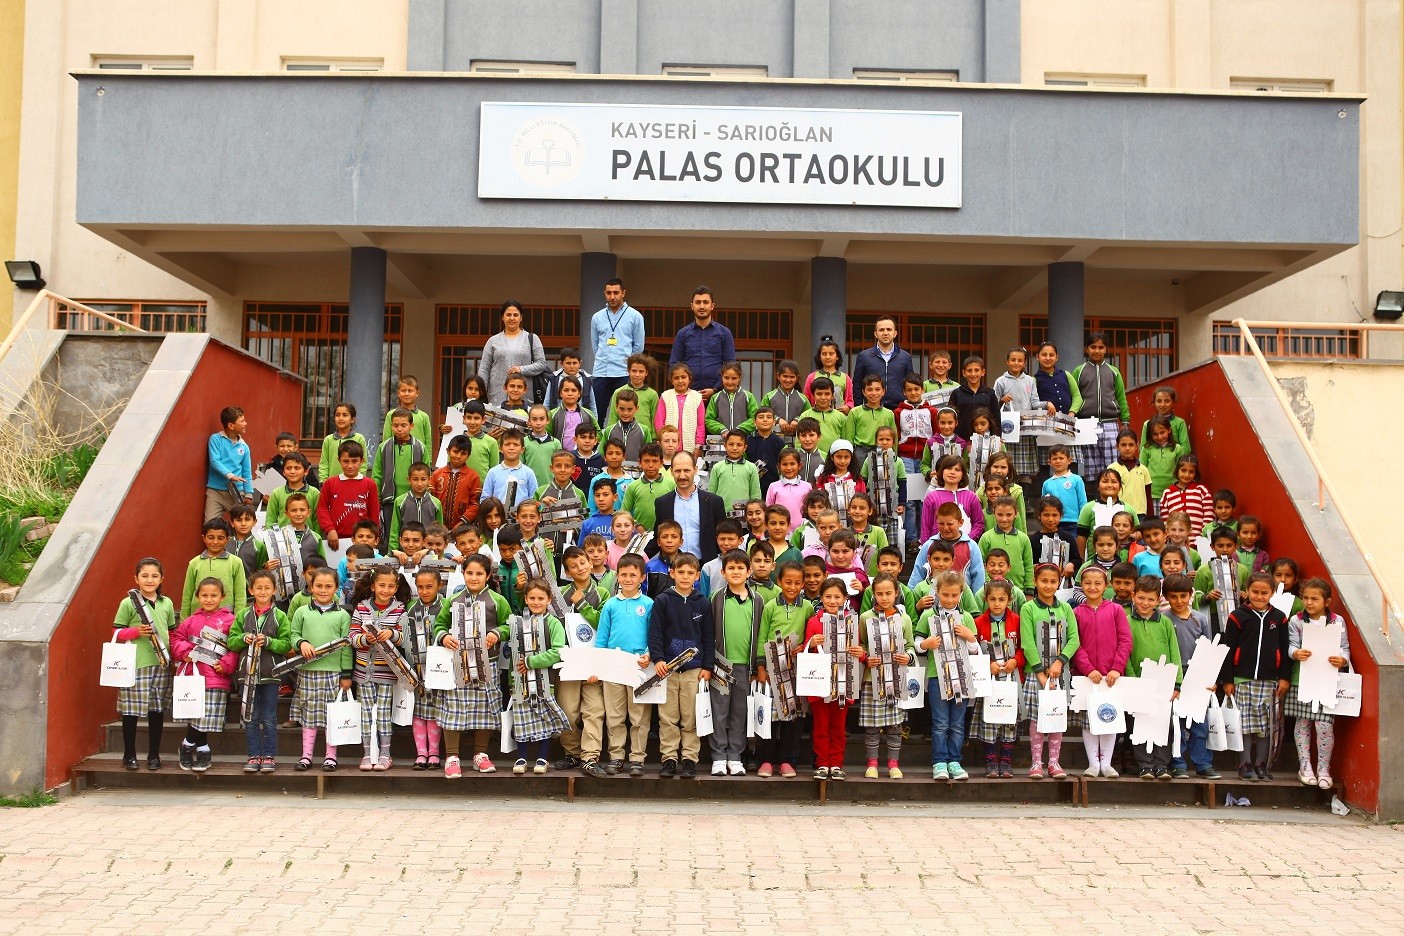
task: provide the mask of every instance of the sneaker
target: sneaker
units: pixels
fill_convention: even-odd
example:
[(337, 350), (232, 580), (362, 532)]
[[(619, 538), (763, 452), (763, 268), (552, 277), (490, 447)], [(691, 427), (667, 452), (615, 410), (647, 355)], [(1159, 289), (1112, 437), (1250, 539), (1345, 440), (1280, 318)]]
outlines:
[(271, 773), (276, 771), (276, 759), (273, 757), (263, 757), (260, 769), (260, 773)]
[(179, 749), (179, 759), (178, 761), (180, 769), (184, 771), (190, 771), (193, 769), (194, 757), (194, 747), (181, 742)]
[(1014, 774), (1012, 767), (1012, 762), (1002, 760), (999, 772), (999, 779), (1013, 779)]
[(1256, 774), (1260, 781), (1273, 781), (1273, 776), (1269, 768), (1263, 764), (1257, 764), (1254, 768)]
[(1333, 785), (1333, 780), (1331, 776), (1327, 774), (1321, 774), (1318, 779), (1318, 785), (1321, 790), (1330, 790)]
[(152, 755), (147, 758), (147, 769), (150, 771), (155, 771), (160, 770), (162, 766), (162, 762), (159, 756)]
[(677, 776), (678, 768), (677, 760), (668, 759), (663, 761), (660, 771), (660, 778), (670, 779)]
[(446, 779), (460, 779), (462, 775), (461, 762), (459, 756), (450, 756), (445, 759), (443, 772)]
[(829, 772), (829, 779), (835, 781), (842, 781), (846, 780), (846, 775), (844, 769), (841, 767), (832, 767)]
[[(134, 756), (130, 757), (124, 757), (123, 762), (124, 769), (131, 771), (135, 771), (139, 769), (139, 760)], [(251, 759), (251, 763), (255, 762)]]
[(549, 768), (548, 760), (541, 758), (537, 759), (533, 767), (533, 774), (538, 775), (542, 775), (546, 774)]
[(204, 749), (195, 751), (193, 771), (202, 773), (208, 770), (212, 764), (212, 752), (208, 749)]
[(933, 780), (938, 781), (945, 781), (950, 779), (948, 765), (944, 763), (933, 764)]
[(1318, 785), (1318, 779), (1310, 767), (1303, 770), (1299, 771), (1298, 776), (1299, 782), (1305, 786), (1314, 787)]
[(384, 772), (390, 770), (393, 763), (389, 755), (381, 755), (377, 760), (374, 766), (374, 770), (378, 772)]
[(953, 762), (948, 765), (948, 773), (952, 781), (963, 781), (968, 780), (969, 776), (967, 772), (959, 762)]
[(645, 776), (645, 768), (643, 762), (631, 762), (629, 766), (629, 774), (631, 778), (640, 778)]
[(1159, 767), (1154, 772), (1155, 779), (1161, 781), (1168, 781), (1172, 779), (1169, 769), (1164, 767)]
[(1048, 776), (1052, 779), (1065, 779), (1066, 773), (1057, 761), (1050, 761), (1048, 765)]
[(875, 780), (880, 778), (879, 771), (876, 764), (870, 764), (866, 769), (864, 775), (865, 779)]
[(728, 766), (726, 761), (722, 760), (712, 762), (711, 775), (716, 776), (726, 776)]
[(1189, 771), (1185, 768), (1173, 768), (1170, 772), (1170, 779), (1187, 779), (1189, 776)]
[(360, 771), (369, 771), (373, 770), (374, 764), (374, 759), (366, 755), (362, 760), (359, 767)]
[(761, 764), (757, 770), (757, 776), (764, 778), (769, 778), (774, 774), (772, 763), (766, 762)]
[(679, 778), (684, 779), (695, 779), (697, 766), (695, 761), (684, 759), (682, 762)]
[(1044, 774), (1043, 767), (1041, 763), (1036, 762), (1031, 765), (1028, 775), (1029, 779), (1040, 780), (1044, 778)]
[(794, 767), (788, 763), (782, 763), (779, 768), (780, 775), (784, 778), (793, 778), (797, 776), (797, 773)]
[(899, 780), (903, 779), (903, 773), (898, 765), (895, 762), (888, 765), (888, 775), (890, 780)]
[(743, 761), (727, 761), (728, 774), (732, 776), (743, 776), (747, 773)]
[(1098, 778), (1101, 774), (1100, 764), (1093, 763), (1083, 772), (1083, 776), (1089, 778)]
[(605, 771), (611, 776), (619, 774), (623, 768), (624, 762), (620, 759), (612, 759), (605, 764)]
[(605, 769), (601, 767), (597, 761), (593, 760), (583, 762), (579, 769), (588, 776), (598, 779), (606, 779), (609, 775)]
[(511, 771), (515, 775), (525, 775), (527, 768), (527, 760), (520, 758), (515, 761)]
[(1257, 776), (1253, 768), (1250, 764), (1241, 764), (1237, 772), (1238, 779), (1242, 781), (1257, 781)]
[[(247, 761), (243, 771), (246, 773), (258, 773), (261, 768), (261, 758), (255, 757), (250, 757)], [(133, 768), (135, 768), (135, 761), (133, 758)]]
[(1155, 771), (1150, 768), (1143, 768), (1139, 773), (1140, 780), (1155, 780)]
[(1200, 779), (1209, 780), (1217, 780), (1222, 779), (1222, 775), (1212, 767), (1197, 770), (1194, 775)]
[(294, 687), (290, 685), (285, 684), (279, 686), (278, 698), (291, 698), (294, 694)]
[(577, 769), (582, 767), (582, 762), (580, 759), (570, 755), (566, 755), (558, 760), (552, 765), (553, 769), (560, 771)]
[(1113, 767), (1109, 764), (1101, 765), (1101, 777), (1108, 779), (1117, 779), (1121, 774)]
[(481, 752), (474, 756), (473, 765), (474, 769), (480, 773), (492, 773), (496, 771), (496, 767), (485, 752)]
[(816, 767), (814, 773), (814, 778), (817, 780), (827, 780), (829, 777), (829, 768), (825, 767)]

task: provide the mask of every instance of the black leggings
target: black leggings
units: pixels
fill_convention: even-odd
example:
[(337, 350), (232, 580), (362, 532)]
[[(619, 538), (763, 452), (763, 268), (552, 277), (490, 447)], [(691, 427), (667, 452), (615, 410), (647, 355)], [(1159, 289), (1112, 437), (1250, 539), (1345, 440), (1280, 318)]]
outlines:
[[(160, 711), (148, 711), (149, 758), (157, 758), (160, 747), (164, 724), (164, 713)], [(122, 720), (122, 728), (124, 752), (124, 760), (136, 759), (136, 735), (139, 719), (138, 715), (123, 715)]]
[(184, 743), (191, 746), (200, 747), (208, 745), (208, 733), (197, 729), (193, 726), (189, 726)]

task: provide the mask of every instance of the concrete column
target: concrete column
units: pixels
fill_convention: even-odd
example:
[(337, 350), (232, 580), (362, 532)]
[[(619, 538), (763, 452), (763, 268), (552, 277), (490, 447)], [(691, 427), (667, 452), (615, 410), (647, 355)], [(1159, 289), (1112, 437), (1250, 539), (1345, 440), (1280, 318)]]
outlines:
[(836, 257), (816, 257), (811, 259), (811, 346), (816, 345), (823, 335), (832, 335), (842, 347), (845, 343), (847, 304), (847, 259)]
[(386, 295), (386, 250), (374, 247), (352, 247), (348, 328), (344, 387), (346, 398), (357, 407), (357, 427), (372, 448), (379, 443), (384, 415), (384, 398), (382, 394), (382, 367), (385, 319), (384, 311)]
[(446, 0), (410, 0), (408, 23), (407, 50), (407, 67), (408, 71), (440, 72), (445, 70)]
[(638, 74), (638, 0), (600, 0), (600, 35), (598, 72), (602, 74)]
[(984, 7), (984, 74), (981, 80), (988, 83), (1017, 84), (1021, 82), (1021, 0), (986, 0)]
[(1084, 264), (1080, 262), (1059, 262), (1048, 265), (1048, 298), (1049, 340), (1058, 346), (1061, 367), (1069, 371), (1083, 360), (1082, 353), (1085, 326), (1084, 303)]
[(617, 254), (601, 252), (584, 252), (580, 258), (580, 301), (579, 305), (580, 345), (582, 356), (582, 367), (588, 371), (592, 371), (594, 349), (590, 341), (590, 331), (592, 315), (604, 305), (603, 289), (605, 281), (617, 275)]
[(852, 78), (852, 75), (830, 75), (830, 0), (794, 0), (793, 10), (792, 77), (824, 79), (831, 78)]

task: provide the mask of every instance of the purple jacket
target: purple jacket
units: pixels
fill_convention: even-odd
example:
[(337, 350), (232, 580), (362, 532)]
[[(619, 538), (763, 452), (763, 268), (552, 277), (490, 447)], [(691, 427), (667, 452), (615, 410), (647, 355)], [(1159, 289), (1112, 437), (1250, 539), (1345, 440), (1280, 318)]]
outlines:
[(1079, 648), (1072, 657), (1072, 672), (1077, 675), (1087, 675), (1094, 671), (1104, 674), (1113, 671), (1124, 674), (1132, 648), (1132, 638), (1125, 610), (1116, 602), (1104, 601), (1095, 610), (1085, 603), (1074, 609), (1078, 627)]
[(922, 542), (928, 540), (937, 533), (936, 511), (942, 504), (954, 501), (971, 521), (970, 538), (977, 542), (985, 527), (985, 519), (984, 510), (975, 493), (964, 487), (954, 492), (934, 486), (924, 498), (921, 511), (920, 533)]

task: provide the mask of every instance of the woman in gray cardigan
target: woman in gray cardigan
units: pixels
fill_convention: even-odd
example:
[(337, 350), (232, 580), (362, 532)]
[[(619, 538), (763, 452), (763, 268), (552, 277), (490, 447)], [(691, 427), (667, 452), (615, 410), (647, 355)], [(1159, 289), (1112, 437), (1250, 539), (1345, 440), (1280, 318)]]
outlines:
[(527, 381), (527, 399), (533, 400), (533, 377), (548, 372), (550, 368), (540, 340), (536, 335), (522, 330), (523, 316), (521, 304), (515, 300), (509, 300), (503, 304), (501, 313), (502, 331), (493, 335), (486, 341), (477, 372), (486, 382), (490, 401), (499, 402), (505, 398), (504, 386), (508, 377), (520, 374)]

